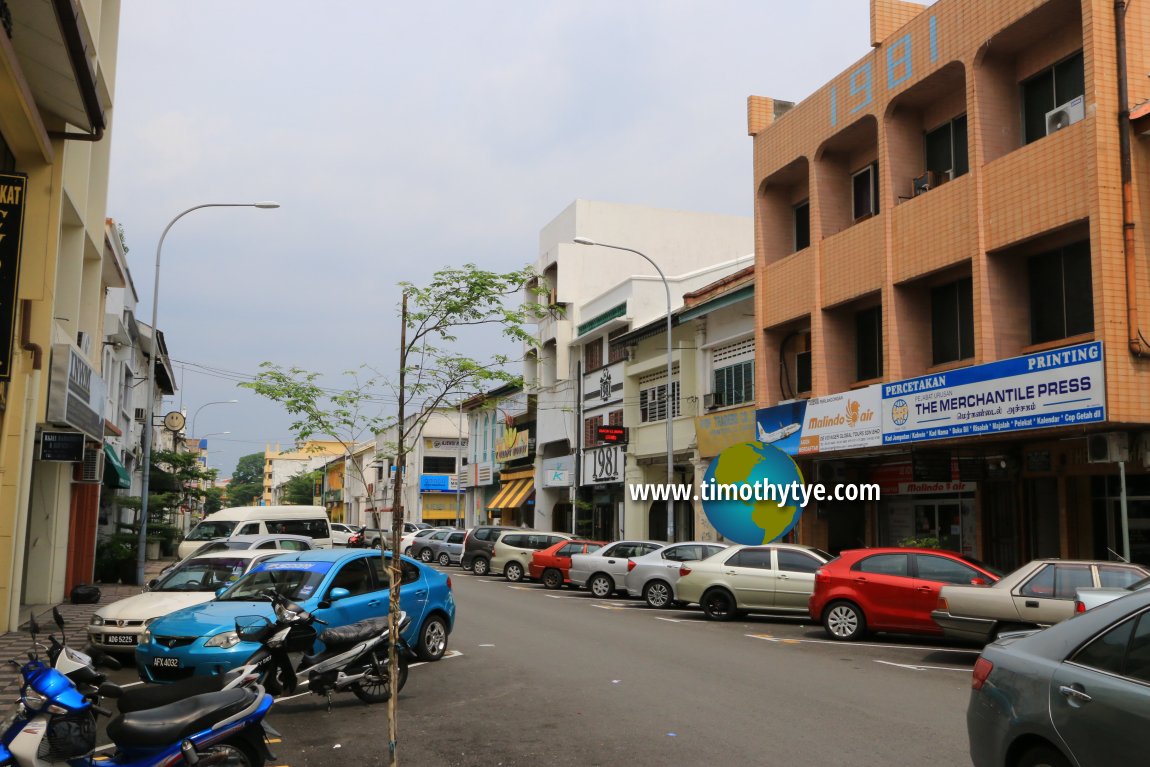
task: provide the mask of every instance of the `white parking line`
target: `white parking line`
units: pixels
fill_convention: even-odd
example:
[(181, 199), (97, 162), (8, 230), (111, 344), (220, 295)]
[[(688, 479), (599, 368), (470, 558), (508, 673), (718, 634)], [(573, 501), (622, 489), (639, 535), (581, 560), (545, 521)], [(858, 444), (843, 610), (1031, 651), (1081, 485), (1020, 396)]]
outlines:
[(889, 661), (879, 660), (875, 659), (874, 662), (915, 671), (935, 670), (944, 671), (958, 671), (967, 673), (971, 673), (971, 668), (953, 667), (944, 667), (894, 663)]
[[(275, 698), (275, 702), (282, 702), (305, 696), (311, 694), (310, 691), (295, 694), (290, 696)], [(456, 650), (447, 650), (440, 660), (444, 660), (462, 656), (463, 652)], [(414, 663), (409, 664), (409, 669), (419, 666), (426, 665), (430, 662), (426, 661), (419, 661)], [(301, 680), (301, 687), (305, 687), (309, 686), (309, 680)]]
[[(879, 648), (936, 651), (972, 654), (976, 655), (981, 654), (981, 650), (962, 648), (956, 648), (940, 646), (924, 646), (893, 644), (864, 643), (851, 643), (851, 646), (861, 648)], [(833, 640), (804, 639), (775, 637), (769, 634), (745, 634), (750, 638), (779, 643), (807, 643), (843, 646), (847, 643)]]
[(670, 618), (658, 616), (653, 616), (658, 620), (676, 623), (682, 623), (690, 625), (703, 625), (702, 621), (694, 620), (690, 620)]

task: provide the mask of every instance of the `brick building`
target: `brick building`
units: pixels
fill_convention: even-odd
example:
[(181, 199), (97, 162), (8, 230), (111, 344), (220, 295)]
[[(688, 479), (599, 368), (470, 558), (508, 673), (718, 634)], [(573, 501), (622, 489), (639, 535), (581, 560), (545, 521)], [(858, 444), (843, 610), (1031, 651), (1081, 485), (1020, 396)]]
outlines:
[(753, 95), (748, 101), (748, 128), (754, 147), (757, 348), (755, 365), (759, 434), (785, 435), (778, 445), (797, 456), (805, 476), (829, 482), (874, 481), (883, 485), (883, 501), (823, 503), (804, 512), (798, 538), (833, 550), (926, 537), (1008, 568), (1035, 556), (1106, 557), (1129, 548), (1135, 561), (1150, 562), (1150, 295), (1146, 214), (1150, 198), (1150, 114), (1150, 6), (1101, 0), (942, 0), (928, 7), (894, 0), (871, 0), (871, 52), (796, 106)]

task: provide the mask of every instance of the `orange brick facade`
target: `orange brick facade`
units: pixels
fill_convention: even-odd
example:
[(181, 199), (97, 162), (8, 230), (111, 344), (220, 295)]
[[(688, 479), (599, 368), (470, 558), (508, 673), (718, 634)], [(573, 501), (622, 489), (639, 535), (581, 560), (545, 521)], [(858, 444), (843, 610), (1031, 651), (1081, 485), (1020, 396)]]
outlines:
[[(1150, 345), (1141, 357), (1130, 351), (1123, 221), (1115, 3), (1110, 0), (941, 0), (929, 8), (894, 0), (871, 0), (871, 52), (792, 109), (756, 95), (748, 99), (748, 131), (753, 138), (756, 254), (757, 404), (761, 409), (797, 395), (785, 386), (779, 367), (794, 371), (797, 352), (810, 351), (810, 389), (796, 396), (824, 396), (862, 386), (856, 375), (855, 315), (861, 310), (881, 306), (883, 383), (1092, 340), (1104, 343), (1107, 424), (918, 444), (983, 461), (973, 488), (954, 499), (899, 500), (936, 511), (953, 500), (963, 507), (963, 550), (1007, 566), (1036, 555), (1099, 557), (1115, 547), (1114, 464), (1088, 463), (1084, 438), (1090, 431), (1123, 432), (1128, 436), (1130, 496), (1147, 495), (1131, 507), (1131, 535), (1143, 560), (1150, 555), (1150, 482), (1142, 449), (1150, 435)], [(1089, 244), (1094, 330), (1051, 342), (1033, 343), (1028, 258), (1081, 241)], [(1026, 143), (1023, 84), (1080, 52), (1082, 59), (1084, 117), (1071, 125)], [(893, 542), (882, 504), (808, 510), (800, 526), (800, 540), (833, 549)], [(969, 277), (973, 309), (973, 355), (939, 366), (932, 360), (932, 289)], [(1136, 128), (1132, 133), (1135, 288), (1143, 335), (1150, 338), (1150, 139)], [(915, 178), (925, 178), (924, 135), (964, 116), (967, 171), (916, 195)], [(1150, 98), (1150, 7), (1134, 2), (1125, 13), (1129, 104), (1132, 109)], [(840, 478), (863, 481), (913, 457), (907, 447), (833, 456)], [(877, 170), (877, 213), (858, 216), (859, 172), (872, 164)], [(797, 206), (809, 205), (809, 246), (796, 234)]]

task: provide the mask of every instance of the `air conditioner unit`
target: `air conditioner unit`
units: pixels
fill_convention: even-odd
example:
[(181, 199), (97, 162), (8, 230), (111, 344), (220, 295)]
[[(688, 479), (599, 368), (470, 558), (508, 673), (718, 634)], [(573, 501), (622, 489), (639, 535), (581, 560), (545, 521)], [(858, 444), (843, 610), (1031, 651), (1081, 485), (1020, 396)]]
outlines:
[(1129, 443), (1128, 436), (1125, 432), (1113, 433), (1095, 434), (1088, 437), (1087, 451), (1089, 463), (1107, 463), (1124, 462), (1129, 460)]
[(145, 421), (146, 417), (146, 408), (135, 408), (134, 413), (134, 420), (141, 423)]
[(102, 447), (95, 448), (85, 447), (83, 461), (78, 465), (74, 475), (75, 481), (83, 483), (98, 483), (102, 482), (105, 463), (105, 456)]
[(1070, 101), (1058, 106), (1046, 113), (1046, 134), (1049, 135), (1068, 126), (1080, 121), (1084, 118), (1084, 96), (1078, 96)]
[(725, 405), (723, 393), (721, 392), (715, 392), (704, 395), (704, 409), (711, 410)]

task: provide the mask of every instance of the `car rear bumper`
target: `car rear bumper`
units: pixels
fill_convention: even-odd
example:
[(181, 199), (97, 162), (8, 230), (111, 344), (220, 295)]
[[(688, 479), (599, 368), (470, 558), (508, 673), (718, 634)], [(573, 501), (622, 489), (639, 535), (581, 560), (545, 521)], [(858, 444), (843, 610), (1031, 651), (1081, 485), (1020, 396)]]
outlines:
[(947, 611), (939, 610), (934, 610), (931, 614), (932, 619), (941, 629), (944, 636), (948, 638), (985, 643), (991, 641), (997, 620), (953, 615)]

